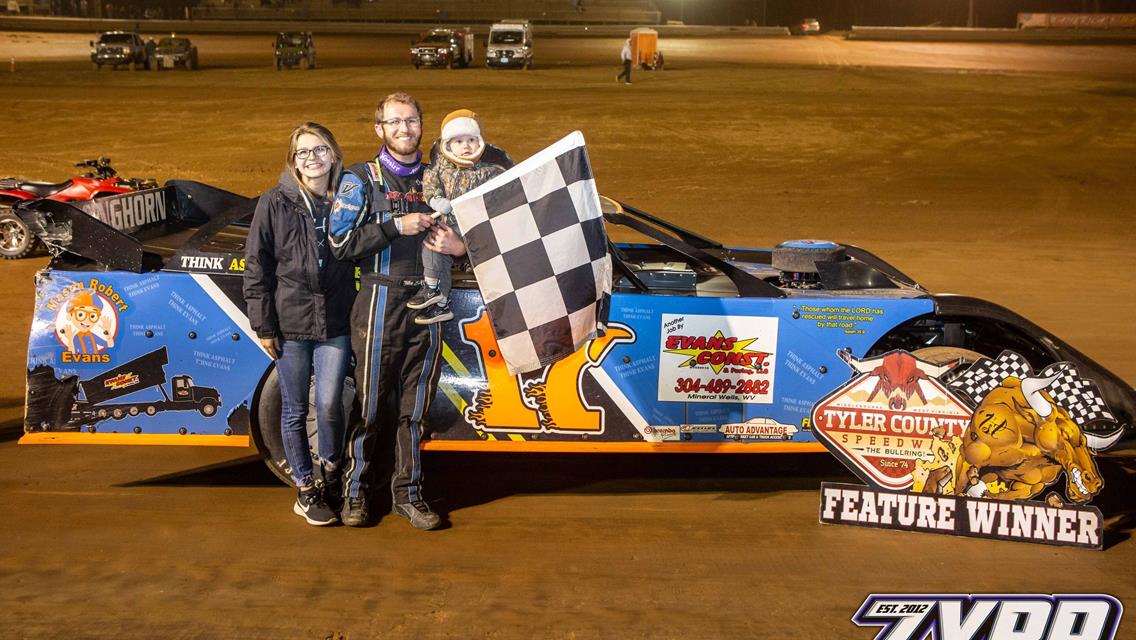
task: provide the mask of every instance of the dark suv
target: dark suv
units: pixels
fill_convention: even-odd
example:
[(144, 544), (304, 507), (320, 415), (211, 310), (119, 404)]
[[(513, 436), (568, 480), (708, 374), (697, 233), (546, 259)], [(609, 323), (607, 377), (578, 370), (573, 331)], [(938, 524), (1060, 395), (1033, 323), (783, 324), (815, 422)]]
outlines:
[(474, 37), (472, 32), (467, 26), (457, 28), (435, 28), (419, 41), (412, 43), (410, 50), (410, 60), (414, 67), (429, 66), (467, 67), (472, 64), (474, 55)]
[(275, 66), (277, 70), (298, 66), (303, 69), (314, 69), (316, 65), (316, 52), (311, 32), (282, 32), (277, 35), (274, 43), (275, 55)]
[(118, 31), (100, 33), (97, 41), (90, 42), (91, 49), (91, 60), (97, 70), (101, 70), (102, 65), (111, 65), (114, 69), (121, 65), (129, 65), (131, 70), (141, 67), (148, 69), (150, 63), (145, 43), (137, 33)]

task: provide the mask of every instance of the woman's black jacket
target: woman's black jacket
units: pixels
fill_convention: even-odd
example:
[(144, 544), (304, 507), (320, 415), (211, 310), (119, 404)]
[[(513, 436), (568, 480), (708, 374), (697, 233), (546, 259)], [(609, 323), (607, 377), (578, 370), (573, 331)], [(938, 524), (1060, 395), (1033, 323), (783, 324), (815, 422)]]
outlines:
[(247, 240), (243, 288), (251, 327), (260, 338), (278, 337), (291, 340), (324, 340), (348, 334), (350, 329), (350, 312), (356, 293), (353, 262), (338, 261), (329, 251), (322, 277), (318, 266), (316, 230), (310, 208), (310, 194), (301, 194), (300, 186), (286, 169), (277, 186), (263, 193), (259, 199)]

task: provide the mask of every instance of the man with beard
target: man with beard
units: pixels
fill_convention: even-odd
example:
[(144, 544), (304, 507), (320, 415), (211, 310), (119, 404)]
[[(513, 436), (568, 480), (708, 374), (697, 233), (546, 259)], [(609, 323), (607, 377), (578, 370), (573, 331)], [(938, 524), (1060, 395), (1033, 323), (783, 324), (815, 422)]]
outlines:
[(375, 110), (375, 132), (384, 143), (378, 155), (370, 161), (350, 167), (341, 180), (332, 210), (330, 236), (332, 252), (340, 260), (355, 260), (361, 271), (361, 284), (351, 317), (357, 403), (347, 435), (342, 523), (358, 527), (368, 523), (368, 502), (376, 442), (382, 426), (395, 428), (395, 458), (391, 486), (394, 512), (408, 519), (416, 529), (436, 529), (442, 521), (422, 497), (422, 472), (419, 454), (423, 420), (437, 385), (441, 348), (441, 325), (414, 324), (412, 311), (405, 304), (423, 280), (422, 245), (453, 256), (465, 255), (465, 245), (449, 227), (434, 221), (422, 196), (423, 165), (419, 145), (423, 128), (421, 106), (412, 96), (400, 92), (384, 97)]

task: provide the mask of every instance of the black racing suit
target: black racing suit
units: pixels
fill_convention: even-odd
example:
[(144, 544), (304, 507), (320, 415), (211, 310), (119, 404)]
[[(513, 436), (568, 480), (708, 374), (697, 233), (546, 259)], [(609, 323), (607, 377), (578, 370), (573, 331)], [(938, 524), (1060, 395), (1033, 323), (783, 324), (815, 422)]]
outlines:
[(351, 313), (352, 345), (356, 359), (355, 378), (358, 401), (348, 429), (345, 456), (345, 496), (352, 498), (369, 497), (371, 469), (381, 428), (395, 427), (395, 457), (391, 488), (395, 505), (422, 500), (419, 446), (423, 432), (423, 420), (436, 389), (440, 368), (441, 324), (420, 325), (413, 322), (414, 312), (404, 305), (422, 282), (421, 252), (426, 233), (406, 237), (400, 234), (394, 220), (410, 212), (431, 212), (422, 197), (423, 166), (410, 176), (398, 176), (384, 168), (377, 159), (351, 167), (341, 180), (332, 210), (330, 234), (332, 253), (341, 260), (356, 260), (361, 272), (361, 286)]

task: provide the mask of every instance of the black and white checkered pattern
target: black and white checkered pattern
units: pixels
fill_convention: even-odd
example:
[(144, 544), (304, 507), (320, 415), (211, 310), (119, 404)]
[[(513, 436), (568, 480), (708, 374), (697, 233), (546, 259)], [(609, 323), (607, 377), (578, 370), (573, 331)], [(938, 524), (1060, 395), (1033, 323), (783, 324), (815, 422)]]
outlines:
[(575, 132), (502, 174), (455, 200), (452, 204), (503, 357), (511, 373), (522, 373), (542, 368), (570, 354), (604, 330), (611, 293), (612, 269), (599, 199), (581, 132)]
[(1045, 378), (1055, 375), (1059, 376), (1045, 389), (1059, 407), (1065, 409), (1077, 424), (1083, 426), (1099, 421), (1116, 422), (1115, 416), (1110, 412), (1095, 383), (1080, 377), (1076, 367), (1070, 363), (1057, 363), (1047, 366), (1040, 374), (1034, 375), (1032, 368), (1022, 356), (1008, 350), (1002, 352), (994, 361), (984, 357), (948, 384), (952, 389), (966, 396), (977, 406), (991, 390), (998, 386), (1005, 378), (1010, 376), (1019, 378), (1034, 377)]

